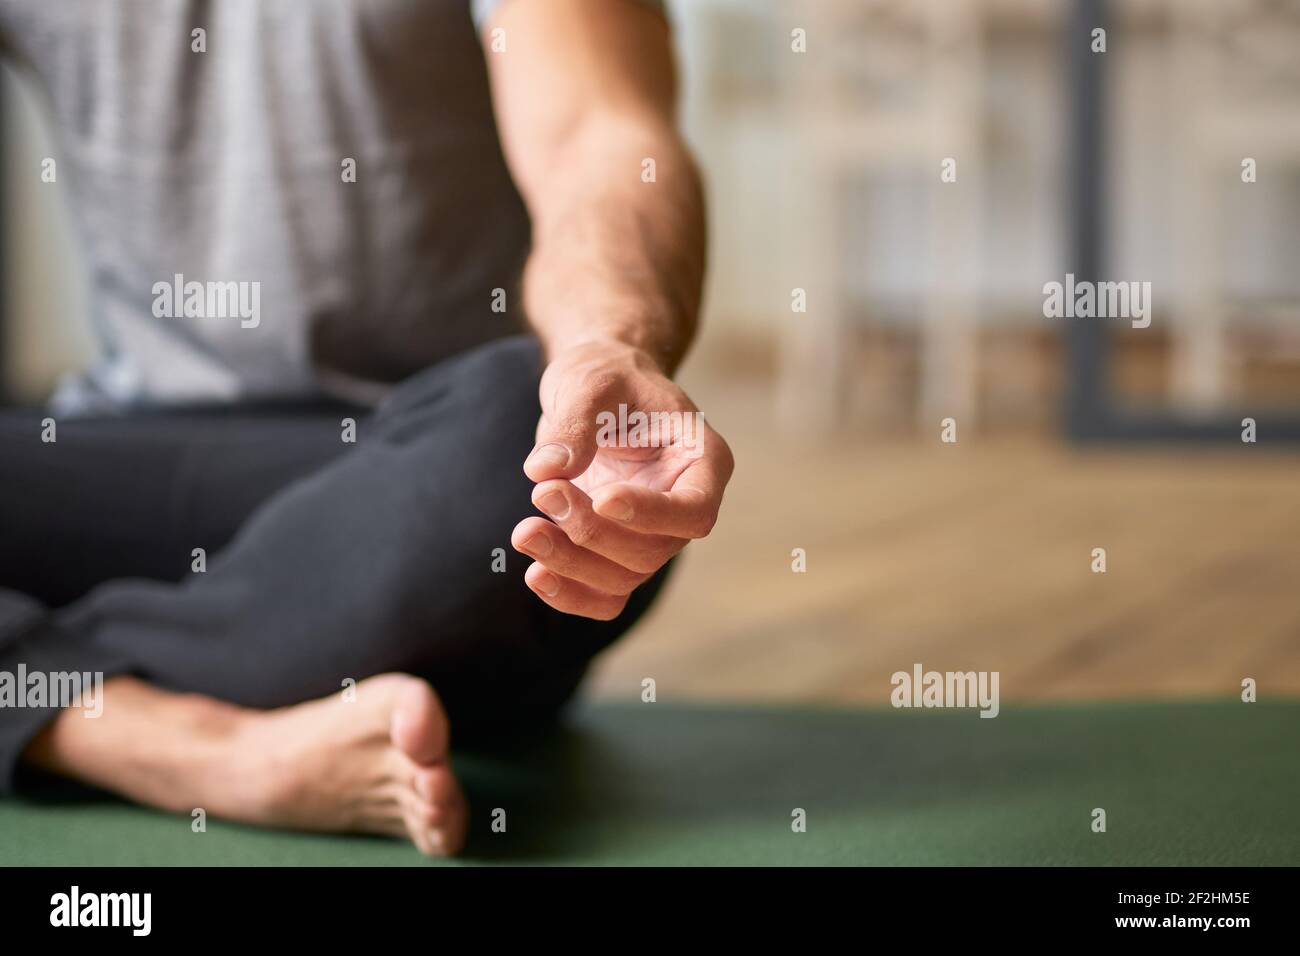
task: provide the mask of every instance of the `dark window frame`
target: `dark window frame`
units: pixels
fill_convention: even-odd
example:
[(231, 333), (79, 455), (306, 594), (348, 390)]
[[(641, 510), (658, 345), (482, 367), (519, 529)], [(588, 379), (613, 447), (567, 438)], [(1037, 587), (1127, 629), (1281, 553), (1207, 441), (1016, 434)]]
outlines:
[[(1149, 409), (1118, 401), (1109, 381), (1110, 335), (1104, 322), (1077, 320), (1068, 322), (1065, 335), (1066, 377), (1064, 417), (1066, 435), (1076, 442), (1241, 442), (1243, 418), (1255, 419), (1259, 441), (1300, 441), (1300, 413), (1267, 406), (1254, 410), (1228, 409), (1201, 416)], [(1069, 248), (1071, 270), (1079, 280), (1102, 281), (1106, 255), (1105, 232), (1107, 218), (1106, 139), (1108, 117), (1105, 81), (1106, 56), (1091, 53), (1091, 30), (1107, 25), (1107, 0), (1074, 0), (1066, 35), (1070, 80), (1069, 181), (1070, 185)]]

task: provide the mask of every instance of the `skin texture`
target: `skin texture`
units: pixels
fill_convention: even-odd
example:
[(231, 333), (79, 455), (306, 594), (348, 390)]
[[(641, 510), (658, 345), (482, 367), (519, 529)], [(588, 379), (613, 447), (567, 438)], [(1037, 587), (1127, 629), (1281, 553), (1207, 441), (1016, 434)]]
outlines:
[(37, 767), (115, 792), (136, 802), (188, 816), (198, 807), (210, 815), (259, 825), (308, 830), (365, 832), (407, 838), (425, 855), (450, 855), (464, 846), (469, 810), (449, 763), (449, 725), (438, 698), (426, 682), (407, 675), (389, 673), (359, 682), (352, 702), (339, 695), (271, 711), (248, 710), (200, 696), (168, 693), (129, 676), (106, 681), (104, 695), (111, 703), (97, 720), (84, 720), (80, 707), (66, 708), (28, 747), (23, 759)]
[[(621, 612), (629, 593), (693, 539), (707, 536), (713, 526), (735, 462), (724, 440), (706, 424), (697, 442), (680, 435), (656, 448), (598, 446), (597, 416), (625, 405), (630, 411), (695, 413), (699, 410), (670, 378), (695, 334), (705, 262), (704, 206), (699, 176), (674, 123), (675, 80), (669, 30), (661, 15), (632, 0), (510, 0), (483, 29), (491, 82), (506, 158), (534, 221), (534, 249), (524, 273), (524, 306), (550, 360), (541, 383), (537, 447), (525, 463), (525, 473), (536, 485), (532, 501), (549, 519), (527, 517), (513, 530), (512, 546), (536, 560), (524, 579), (540, 598), (560, 611), (602, 620)], [(655, 181), (642, 181), (645, 159), (655, 161)], [(504, 30), (505, 52), (492, 52), (492, 37)]]
[[(679, 436), (656, 448), (597, 447), (597, 414), (623, 405), (648, 412), (697, 411), (670, 378), (693, 335), (704, 266), (703, 206), (698, 175), (672, 123), (674, 82), (667, 27), (661, 17), (630, 0), (509, 0), (484, 30), (485, 43), (496, 26), (507, 30), (507, 54), (488, 53), (494, 99), (507, 157), (533, 218), (535, 247), (524, 276), (524, 306), (545, 347), (549, 364), (541, 380), (538, 446), (523, 467), (536, 486), (532, 500), (551, 518), (525, 517), (514, 530), (513, 545), (536, 558), (525, 579), (542, 600), (566, 613), (604, 619), (618, 615), (630, 592), (691, 540), (710, 533), (734, 462), (724, 441), (707, 426), (692, 448)], [(127, 676), (105, 684), (108, 706), (99, 720), (84, 720), (78, 708), (65, 709), (27, 746), (26, 762), (162, 809), (187, 814), (199, 807), (216, 816), (262, 825), (318, 830), (371, 832), (400, 836), (430, 856), (456, 853), (464, 843), (469, 812), (448, 761), (449, 724), (433, 688), (412, 676), (389, 673), (360, 682), (352, 704), (337, 695), (275, 711), (248, 710), (204, 697), (166, 692)], [(656, 160), (656, 183), (641, 182), (642, 159)]]

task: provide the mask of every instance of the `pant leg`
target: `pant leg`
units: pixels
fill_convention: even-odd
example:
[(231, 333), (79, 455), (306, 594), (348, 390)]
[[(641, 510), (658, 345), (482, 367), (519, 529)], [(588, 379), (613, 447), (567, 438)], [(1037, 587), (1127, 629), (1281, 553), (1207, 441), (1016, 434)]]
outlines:
[(53, 445), (41, 441), (44, 410), (0, 409), (0, 588), (16, 591), (51, 607), (64, 606), (104, 581), (123, 577), (178, 581), (190, 572), (194, 547), (212, 554), (224, 547), (257, 506), (293, 481), (339, 457), (345, 447), (339, 440), (339, 419), (345, 415), (361, 416), (363, 410), (331, 401), (294, 406), (218, 408), (142, 413), (127, 417), (60, 421)]
[[(458, 738), (529, 722), (558, 706), (575, 687), (590, 657), (629, 627), (653, 598), (663, 576), (642, 588), (615, 622), (597, 622), (561, 615), (542, 604), (521, 581), (528, 560), (511, 551), (508, 537), (516, 521), (533, 512), (521, 464), (532, 444), (541, 363), (536, 341), (521, 337), (490, 344), (432, 368), (403, 383), (373, 418), (360, 423), (357, 444), (257, 507), (226, 548), (209, 557), (206, 573), (186, 575), (179, 583), (114, 579), (53, 614), (20, 597), (0, 606), (0, 672), (27, 661), (27, 670), (131, 672), (167, 689), (201, 693), (252, 707), (281, 706), (338, 691), (345, 681), (396, 669), (422, 675), (440, 691)], [(11, 788), (17, 755), (53, 711), (0, 710), (0, 787)], [(495, 548), (505, 553), (506, 571), (493, 571)]]

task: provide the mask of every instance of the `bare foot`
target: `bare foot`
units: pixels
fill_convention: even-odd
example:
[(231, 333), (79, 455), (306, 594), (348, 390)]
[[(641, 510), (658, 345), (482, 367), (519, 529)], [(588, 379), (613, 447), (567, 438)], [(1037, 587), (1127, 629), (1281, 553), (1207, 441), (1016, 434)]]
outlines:
[(143, 803), (186, 814), (200, 806), (212, 815), (260, 825), (323, 831), (379, 833), (409, 838), (424, 854), (451, 855), (462, 849), (469, 811), (448, 759), (449, 724), (437, 696), (425, 681), (398, 673), (366, 678), (355, 686), (355, 700), (345, 700), (342, 694), (272, 711), (245, 710), (206, 698), (166, 693), (132, 678), (116, 678), (105, 685), (103, 716), (85, 721), (75, 708), (63, 711), (28, 748), (25, 758), (48, 770), (101, 786)]
[(252, 789), (253, 822), (300, 829), (381, 833), (409, 837), (421, 851), (432, 856), (456, 853), (463, 844), (467, 821), (467, 807), (448, 760), (449, 724), (436, 695), (426, 682), (406, 675), (388, 674), (364, 680), (356, 686), (354, 702), (339, 695), (279, 710), (256, 714), (245, 722), (239, 737), (240, 773), (263, 785)]

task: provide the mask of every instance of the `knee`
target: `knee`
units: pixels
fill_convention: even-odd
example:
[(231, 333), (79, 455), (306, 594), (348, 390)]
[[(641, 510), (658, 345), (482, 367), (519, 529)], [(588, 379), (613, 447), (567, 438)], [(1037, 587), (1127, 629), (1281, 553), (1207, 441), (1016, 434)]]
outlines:
[(536, 338), (521, 335), (491, 342), (418, 373), (400, 384), (377, 412), (375, 422), (381, 437), (398, 442), (426, 437), (435, 427), (454, 428), (462, 440), (493, 437), (498, 441), (525, 434), (531, 439), (539, 413), (538, 389), (543, 363), (541, 348)]
[(521, 467), (531, 447), (539, 411), (537, 387), (541, 369), (540, 347), (533, 338), (519, 337), (493, 342), (405, 381), (378, 412), (366, 456), (368, 501), (357, 501), (358, 520), (383, 524), (383, 543), (368, 560), (365, 608), (373, 637), (365, 655), (373, 667), (412, 669), (476, 643), (491, 647), (506, 642), (517, 656), (523, 649), (511, 642), (530, 641), (540, 618), (535, 599), (521, 580), (528, 560), (510, 548), (510, 535), (516, 523), (533, 512), (530, 484)]
[[(488, 344), (429, 370), (404, 383), (378, 414), (372, 468), (389, 473), (378, 480), (387, 486), (390, 507), (403, 515), (401, 540), (395, 546), (421, 564), (479, 563), (497, 568), (491, 581), (522, 574), (521, 560), (509, 546), (513, 525), (534, 511), (530, 498), (532, 486), (523, 472), (523, 463), (532, 447), (540, 410), (537, 393), (542, 356), (536, 339), (520, 336)], [(503, 559), (508, 571), (499, 572)]]

